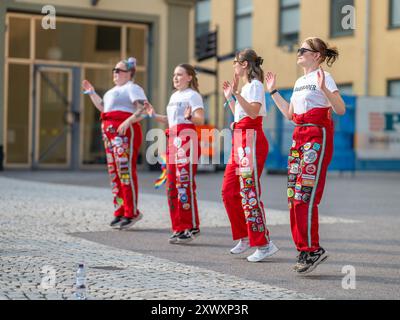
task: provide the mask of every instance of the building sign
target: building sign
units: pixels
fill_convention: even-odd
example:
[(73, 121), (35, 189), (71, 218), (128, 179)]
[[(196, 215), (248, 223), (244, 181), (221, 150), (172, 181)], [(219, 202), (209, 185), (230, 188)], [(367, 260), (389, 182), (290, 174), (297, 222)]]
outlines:
[(360, 97), (357, 102), (356, 133), (356, 151), (358, 159), (387, 160), (400, 160), (400, 98), (376, 97)]

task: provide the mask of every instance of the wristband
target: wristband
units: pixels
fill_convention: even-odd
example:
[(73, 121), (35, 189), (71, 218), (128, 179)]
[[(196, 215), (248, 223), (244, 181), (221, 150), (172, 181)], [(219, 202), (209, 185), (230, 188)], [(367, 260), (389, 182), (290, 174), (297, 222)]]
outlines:
[(95, 91), (93, 90), (86, 90), (82, 92), (83, 94), (88, 95), (95, 94)]
[(277, 88), (276, 90), (275, 88), (274, 90), (270, 92), (270, 94), (271, 96), (278, 92)]
[(232, 95), (229, 100), (228, 100), (224, 103), (224, 107), (230, 106), (228, 105), (233, 101), (237, 102), (235, 101), (237, 101), (236, 97), (232, 94)]

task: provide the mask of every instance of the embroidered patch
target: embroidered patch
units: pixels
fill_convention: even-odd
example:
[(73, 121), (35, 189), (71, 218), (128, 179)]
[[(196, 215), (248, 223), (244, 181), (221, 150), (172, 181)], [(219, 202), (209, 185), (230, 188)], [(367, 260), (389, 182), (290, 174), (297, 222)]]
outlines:
[(321, 145), (317, 143), (314, 143), (313, 148), (314, 150), (319, 151), (321, 149)]
[(302, 200), (302, 194), (300, 193), (295, 193), (294, 199), (297, 200)]
[(250, 198), (249, 200), (249, 204), (252, 206), (256, 206), (257, 204), (257, 200), (254, 198)]
[(182, 139), (180, 137), (176, 137), (176, 139), (175, 137), (173, 143), (176, 148), (180, 148), (182, 144)]
[(310, 175), (312, 175), (316, 173), (317, 169), (316, 165), (312, 164), (310, 164), (305, 167), (305, 172)]
[(313, 180), (303, 179), (302, 182), (303, 185), (307, 187), (314, 187), (315, 183), (315, 180)]
[(118, 136), (114, 138), (113, 143), (114, 146), (119, 147), (123, 144), (123, 141), (121, 137)]
[(299, 174), (300, 170), (298, 169), (300, 168), (299, 164), (295, 163), (294, 163), (290, 165), (290, 171), (288, 171), (292, 174)]
[(305, 151), (307, 151), (311, 148), (312, 144), (313, 143), (310, 142), (306, 143), (303, 147)]
[(247, 157), (243, 157), (240, 161), (241, 166), (244, 167), (248, 167), (250, 163), (249, 159)]
[(309, 193), (304, 193), (302, 197), (303, 202), (308, 203), (310, 201), (310, 197), (311, 197)]
[(246, 178), (245, 181), (245, 187), (252, 187), (253, 185), (253, 179), (251, 178)]
[(306, 164), (310, 164), (315, 162), (317, 160), (318, 156), (317, 152), (314, 150), (310, 150), (304, 153), (304, 161)]
[(188, 196), (185, 194), (181, 194), (179, 199), (180, 199), (181, 202), (184, 203), (188, 202)]

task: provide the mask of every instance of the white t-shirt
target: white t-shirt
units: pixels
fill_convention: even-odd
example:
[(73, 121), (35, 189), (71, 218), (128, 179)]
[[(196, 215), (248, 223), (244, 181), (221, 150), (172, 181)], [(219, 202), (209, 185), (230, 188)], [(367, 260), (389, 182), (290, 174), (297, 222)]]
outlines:
[(190, 88), (188, 88), (182, 91), (177, 91), (172, 94), (167, 108), (168, 123), (170, 128), (176, 125), (181, 124), (188, 124), (193, 123), (189, 120), (186, 120), (184, 116), (185, 110), (189, 105), (192, 109), (192, 115), (195, 110), (202, 108), (204, 110), (203, 100), (200, 94), (196, 91)]
[[(267, 114), (266, 107), (265, 92), (263, 84), (259, 80), (253, 79), (251, 82), (244, 85), (241, 91), (241, 95), (247, 102), (252, 103), (260, 103), (261, 107), (259, 112), (259, 116), (266, 116)], [(237, 100), (236, 102), (235, 107), (234, 122), (238, 122), (245, 117), (249, 116), (243, 109)]]
[[(294, 105), (294, 114), (303, 114), (314, 108), (324, 108), (332, 106), (318, 85), (318, 69), (306, 75), (301, 77), (296, 81), (291, 99), (291, 103)], [(332, 92), (339, 91), (334, 80), (331, 75), (327, 72), (325, 72), (325, 81), (327, 89)]]
[(106, 92), (103, 98), (104, 112), (121, 111), (133, 113), (136, 111), (136, 107), (133, 105), (135, 101), (142, 100), (148, 100), (143, 90), (140, 86), (136, 84), (129, 80), (127, 83), (121, 86), (116, 86)]

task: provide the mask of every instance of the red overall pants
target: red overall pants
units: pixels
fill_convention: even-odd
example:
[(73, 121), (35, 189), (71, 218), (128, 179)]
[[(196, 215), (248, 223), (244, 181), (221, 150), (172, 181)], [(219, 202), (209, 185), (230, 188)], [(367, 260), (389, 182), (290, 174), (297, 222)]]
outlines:
[(138, 190), (138, 182), (136, 169), (136, 165), (138, 154), (142, 141), (142, 131), (139, 123), (135, 123), (130, 126), (125, 135), (121, 135), (116, 132), (121, 123), (132, 115), (131, 113), (118, 111), (111, 111), (113, 112), (101, 113), (103, 138), (105, 147), (108, 169), (114, 201), (115, 210), (114, 215), (119, 217), (124, 216), (128, 218), (136, 217), (140, 214), (137, 208)]
[(263, 246), (269, 244), (269, 232), (266, 225), (264, 206), (261, 199), (260, 177), (262, 173), (268, 152), (268, 142), (264, 134), (262, 127), (262, 116), (252, 120), (250, 117), (246, 117), (234, 125), (232, 144), (232, 148), (230, 160), (226, 167), (222, 189), (222, 197), (231, 225), (233, 240), (249, 237), (250, 246)]
[(200, 152), (200, 145), (198, 141), (198, 136), (194, 124), (179, 124), (166, 130), (167, 142), (167, 182), (166, 186), (171, 219), (173, 232), (180, 232), (188, 229), (199, 228), (200, 224), (197, 205), (195, 176), (197, 171), (197, 165)]
[(293, 120), (296, 125), (293, 135), (293, 141), (288, 160), (288, 189), (287, 191), (290, 214), (292, 236), (298, 251), (307, 251), (312, 252), (320, 249), (319, 240), (318, 206), (323, 194), (328, 166), (332, 158), (333, 152), (333, 133), (334, 135), (333, 123), (330, 116), (330, 108), (314, 108), (304, 114), (298, 115), (294, 113)]

